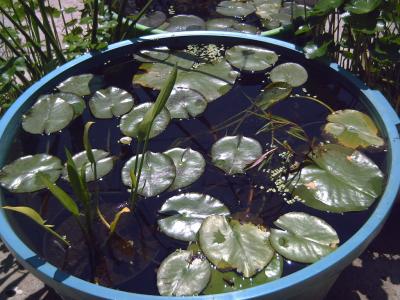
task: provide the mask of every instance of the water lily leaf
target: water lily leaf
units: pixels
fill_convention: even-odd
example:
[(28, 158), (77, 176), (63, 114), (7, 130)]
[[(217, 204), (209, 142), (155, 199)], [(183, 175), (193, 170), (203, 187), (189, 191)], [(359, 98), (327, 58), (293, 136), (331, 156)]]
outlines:
[(213, 164), (218, 167), (225, 171), (227, 174), (231, 175), (239, 173), (245, 173), (245, 167), (254, 161), (262, 155), (262, 147), (257, 140), (239, 135), (235, 136), (227, 136), (220, 139), (214, 143), (211, 150), (212, 160)]
[(233, 86), (239, 73), (233, 70), (230, 65), (225, 59), (213, 64), (211, 63), (201, 65), (193, 71), (183, 71), (178, 73), (178, 77), (176, 82), (175, 87), (186, 88), (196, 91), (200, 94), (209, 102), (213, 101), (228, 92)]
[(90, 95), (94, 91), (99, 89), (103, 83), (101, 76), (96, 76), (92, 74), (80, 74), (82, 75), (73, 76), (60, 83), (57, 87), (61, 92), (72, 93), (81, 96)]
[(292, 87), (288, 84), (285, 82), (274, 82), (267, 85), (264, 89), (264, 90), (257, 98), (256, 104), (262, 109), (265, 110), (269, 109), (272, 106), (278, 102), (285, 99), (290, 95), (292, 91)]
[(303, 50), (305, 54), (306, 58), (310, 59), (314, 59), (325, 56), (328, 50), (328, 48), (332, 42), (333, 41), (327, 41), (323, 43), (321, 44), (323, 45), (317, 45), (312, 42), (307, 43), (303, 49)]
[(167, 18), (165, 14), (161, 11), (155, 11), (144, 15), (138, 20), (138, 24), (139, 24), (152, 28), (156, 28), (158, 27), (165, 22), (166, 18)]
[(296, 63), (285, 63), (277, 66), (272, 70), (270, 74), (270, 78), (272, 82), (285, 82), (293, 87), (297, 87), (302, 85), (306, 82), (308, 78), (308, 74), (304, 67)]
[(204, 30), (205, 28), (205, 24), (204, 20), (197, 16), (193, 15), (176, 15), (168, 19), (169, 26), (165, 29), (166, 31), (173, 32), (187, 31), (200, 30)]
[(292, 13), (292, 8), (293, 10), (293, 19), (299, 18), (303, 18), (304, 19), (306, 15), (306, 13), (308, 17), (308, 12), (310, 9), (310, 7), (306, 6), (304, 10), (304, 4), (296, 4), (292, 6), (294, 7), (293, 8), (289, 5), (285, 7), (280, 8), (279, 13), (280, 14), (284, 15), (288, 15), (291, 19)]
[(170, 54), (170, 50), (166, 47), (157, 47), (155, 48), (149, 49), (145, 49), (140, 51), (136, 54), (134, 54), (134, 59), (135, 59), (141, 62), (158, 62), (166, 60), (169, 56)]
[(261, 271), (252, 278), (246, 278), (241, 276), (237, 273), (232, 271), (222, 272), (217, 269), (211, 268), (211, 278), (206, 288), (203, 292), (203, 294), (208, 295), (223, 293), (244, 289), (252, 287), (272, 281), (277, 279), (281, 277), (283, 270), (283, 260), (282, 256), (277, 253), (275, 253), (272, 259), (269, 263), (264, 270)]
[(248, 223), (241, 224), (240, 222), (235, 220), (227, 221), (225, 216), (218, 216), (214, 215), (206, 218), (202, 224), (199, 231), (199, 240), (200, 246), (203, 252), (207, 257), (217, 268), (225, 270), (235, 269), (245, 277), (251, 277), (264, 268), (270, 262), (274, 255), (274, 251), (271, 246), (268, 239), (269, 234), (264, 228)]
[(269, 20), (272, 19), (271, 15), (274, 14), (279, 13), (279, 11), (281, 7), (281, 3), (263, 3), (261, 4), (256, 6), (256, 13), (261, 19), (265, 19)]
[(86, 107), (86, 106), (85, 102), (82, 97), (79, 96), (71, 93), (55, 93), (57, 94), (47, 95), (50, 97), (60, 98), (61, 99), (72, 105), (74, 112), (74, 119), (82, 114)]
[(200, 153), (189, 148), (184, 149), (182, 148), (173, 148), (163, 153), (172, 159), (174, 163), (176, 170), (176, 176), (172, 184), (169, 188), (169, 192), (175, 190), (188, 186), (197, 180), (203, 173), (206, 165), (205, 161), (203, 157)]
[(93, 115), (97, 118), (103, 119), (112, 118), (113, 116), (117, 117), (127, 113), (131, 110), (134, 104), (134, 100), (131, 94), (124, 90), (116, 87), (109, 87), (109, 88), (96, 91), (96, 92), (89, 101), (89, 106)]
[(339, 7), (343, 4), (344, 0), (319, 0), (315, 5), (310, 13), (313, 15), (317, 16), (321, 16), (334, 11), (335, 9)]
[(338, 213), (350, 211), (358, 211), (367, 209), (382, 192), (384, 176), (377, 165), (370, 159), (360, 152), (340, 145), (332, 144), (326, 144), (315, 148), (310, 156), (314, 163), (301, 169), (300, 174), (295, 177), (291, 182), (293, 189), (292, 193), (300, 197), (306, 205), (316, 209)]
[(234, 25), (240, 23), (234, 19), (230, 18), (215, 18), (213, 19), (209, 19), (206, 23), (206, 28), (207, 30), (226, 31), (235, 31), (233, 27)]
[(350, 3), (346, 4), (345, 9), (346, 10), (354, 14), (365, 14), (369, 13), (373, 11), (381, 4), (382, 0), (352, 0)]
[(226, 1), (221, 1), (218, 5), (216, 9), (217, 13), (221, 14), (221, 15), (233, 17), (246, 17), (246, 16), (255, 12), (255, 6), (250, 2), (227, 1)]
[(211, 215), (229, 215), (229, 209), (221, 202), (219, 200), (208, 195), (196, 193), (184, 193), (170, 198), (163, 204), (159, 212), (162, 214), (168, 214), (169, 216), (158, 220), (159, 226), (162, 232), (171, 237), (179, 240), (188, 241), (195, 241), (200, 227), (205, 218)]
[[(145, 153), (144, 158), (143, 166), (139, 182), (138, 183), (138, 193), (145, 197), (150, 197), (158, 195), (169, 188), (174, 181), (176, 173), (174, 163), (170, 157), (161, 153), (154, 153), (149, 151)], [(135, 168), (136, 159), (136, 155), (126, 162), (122, 169), (122, 181), (126, 186), (131, 187), (130, 169)], [(138, 159), (138, 166), (143, 156), (139, 154)], [(136, 172), (136, 177), (138, 177), (138, 172)]]
[(178, 250), (167, 257), (161, 264), (157, 273), (157, 285), (160, 295), (165, 296), (190, 296), (199, 294), (206, 286), (210, 278), (211, 272), (211, 268), (206, 258), (192, 253), (191, 251), (183, 250)]
[(25, 131), (34, 134), (42, 134), (44, 133), (49, 134), (63, 129), (71, 122), (74, 117), (74, 107), (66, 101), (54, 95), (45, 95), (40, 97), (27, 113), (22, 118), (22, 126)]
[(302, 212), (290, 212), (278, 218), (274, 223), (278, 227), (282, 229), (271, 229), (271, 233), (270, 240), (272, 245), (276, 251), (288, 259), (298, 262), (305, 263), (312, 263), (327, 255), (336, 249), (337, 245), (339, 242), (339, 238), (335, 230), (327, 223), (324, 220)]
[(361, 148), (380, 148), (384, 146), (384, 140), (378, 136), (378, 129), (372, 119), (368, 115), (355, 110), (347, 109), (334, 112), (327, 117), (328, 122), (323, 129), (325, 135), (331, 136), (341, 144), (352, 149)]
[[(110, 156), (108, 152), (100, 149), (92, 149), (93, 156), (96, 163), (97, 175), (97, 179), (101, 178), (108, 174), (112, 170), (114, 166), (114, 157)], [(94, 171), (87, 156), (87, 152), (85, 150), (74, 155), (72, 158), (78, 170), (80, 170), (85, 166), (85, 174), (86, 182), (94, 181), (95, 179), (94, 175)], [(65, 165), (63, 172), (63, 179), (68, 180), (68, 173)]]
[(238, 32), (252, 34), (256, 34), (260, 32), (259, 28), (258, 28), (255, 26), (245, 23), (238, 23), (233, 25), (233, 29)]
[(37, 154), (35, 155), (30, 155), (22, 157), (3, 167), (0, 171), (0, 182), (1, 186), (14, 193), (21, 193), (37, 191), (46, 187), (38, 177), (38, 172), (46, 174), (51, 182), (55, 182), (60, 176), (62, 168), (61, 162), (57, 157), (45, 154)]
[[(120, 129), (124, 135), (132, 137), (138, 137), (138, 126), (142, 121), (146, 113), (151, 107), (154, 104), (150, 102), (146, 102), (139, 105), (135, 107), (127, 114), (122, 117), (120, 123)], [(164, 108), (157, 116), (154, 120), (150, 133), (150, 139), (158, 135), (164, 131), (167, 127), (171, 119), (170, 114), (168, 110)]]
[(273, 51), (268, 50), (260, 47), (243, 45), (237, 45), (227, 50), (225, 56), (228, 62), (235, 67), (241, 70), (246, 71), (261, 71), (266, 69), (270, 67), (276, 63), (278, 59), (278, 55)]
[(195, 91), (190, 89), (182, 88), (174, 88), (171, 93), (169, 99), (167, 100), (166, 107), (170, 113), (171, 118), (186, 119), (191, 117), (195, 117), (200, 114), (204, 112), (207, 106), (207, 102), (202, 95)]

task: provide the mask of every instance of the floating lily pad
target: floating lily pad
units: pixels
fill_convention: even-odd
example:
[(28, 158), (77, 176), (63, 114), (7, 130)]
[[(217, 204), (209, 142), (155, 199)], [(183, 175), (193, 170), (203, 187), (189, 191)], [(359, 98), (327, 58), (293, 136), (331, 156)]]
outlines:
[(302, 85), (306, 82), (308, 78), (308, 74), (304, 67), (296, 63), (285, 63), (275, 67), (270, 74), (270, 78), (272, 82), (285, 82), (293, 87), (297, 87)]
[(326, 144), (316, 148), (310, 156), (314, 163), (301, 169), (300, 174), (295, 177), (291, 182), (293, 189), (292, 193), (300, 197), (306, 205), (316, 209), (338, 213), (350, 211), (358, 211), (367, 209), (382, 192), (384, 176), (377, 165), (370, 159), (360, 152), (340, 145), (332, 144)]
[(272, 83), (271, 83), (265, 87), (263, 92), (258, 96), (256, 103), (261, 109), (266, 110), (278, 102), (285, 99), (290, 95), (292, 91), (292, 87), (288, 84), (285, 82), (274, 82)]
[(252, 287), (272, 281), (277, 279), (281, 277), (283, 270), (283, 257), (275, 252), (274, 256), (265, 269), (260, 272), (251, 278), (246, 278), (241, 276), (237, 273), (232, 271), (222, 272), (217, 269), (212, 268), (211, 273), (211, 278), (206, 288), (203, 292), (203, 294), (208, 295), (223, 293), (244, 289)]
[[(109, 173), (114, 167), (114, 162), (115, 158), (109, 155), (111, 154), (101, 149), (92, 149), (93, 155), (96, 162), (96, 166), (97, 176), (98, 179), (103, 177)], [(86, 151), (82, 151), (77, 154), (75, 154), (72, 158), (79, 171), (83, 167), (85, 167), (85, 175), (87, 183), (95, 180), (94, 171), (87, 156)], [(68, 175), (66, 165), (63, 170), (63, 178), (68, 181)]]
[(37, 172), (41, 172), (49, 176), (49, 181), (55, 182), (60, 176), (62, 168), (61, 161), (56, 157), (45, 154), (37, 154), (35, 155), (30, 155), (22, 157), (3, 167), (0, 171), (0, 182), (1, 186), (12, 192), (17, 193), (33, 192), (42, 189), (46, 187), (37, 176)]
[(41, 134), (45, 133), (48, 134), (59, 131), (66, 127), (71, 122), (74, 117), (74, 107), (66, 101), (54, 95), (45, 95), (40, 97), (27, 113), (22, 118), (22, 126), (25, 131), (34, 134)]
[(278, 59), (278, 55), (273, 51), (268, 50), (260, 47), (243, 45), (237, 45), (227, 50), (225, 56), (228, 62), (235, 67), (241, 70), (246, 71), (261, 71), (266, 69), (270, 67), (276, 63)]
[(254, 13), (256, 9), (254, 5), (250, 2), (228, 1), (223, 1), (218, 4), (218, 5), (216, 9), (217, 13), (218, 13), (225, 16), (236, 17), (245, 17), (250, 14)]
[(224, 270), (235, 269), (245, 277), (251, 277), (264, 268), (270, 262), (274, 255), (274, 251), (271, 246), (268, 239), (269, 234), (264, 228), (248, 223), (241, 224), (240, 222), (235, 220), (227, 221), (225, 216), (218, 216), (214, 215), (206, 218), (202, 224), (199, 231), (199, 240), (200, 246), (203, 252), (212, 263), (218, 268)]
[(233, 29), (238, 32), (251, 34), (255, 34), (259, 33), (260, 30), (257, 27), (244, 23), (233, 24)]
[[(122, 117), (120, 123), (120, 129), (124, 135), (132, 137), (137, 137), (139, 124), (141, 123), (146, 113), (154, 103), (147, 102), (139, 105), (135, 107), (127, 114)], [(157, 116), (154, 120), (153, 124), (150, 131), (150, 139), (158, 135), (166, 129), (170, 121), (170, 114), (168, 110), (164, 108)]]
[(170, 198), (164, 203), (159, 212), (159, 213), (163, 214), (171, 215), (157, 221), (162, 232), (171, 237), (179, 240), (188, 241), (196, 241), (197, 233), (204, 219), (211, 215), (229, 215), (229, 211), (227, 207), (217, 199), (205, 194), (193, 193), (184, 193)]
[(366, 14), (371, 12), (375, 10), (382, 2), (382, 0), (352, 0), (350, 3), (346, 4), (345, 9), (346, 10), (354, 14)]
[(195, 91), (190, 89), (182, 88), (174, 88), (171, 93), (166, 103), (166, 107), (170, 113), (171, 118), (186, 119), (191, 117), (195, 117), (200, 114), (203, 113), (207, 106), (207, 102), (202, 95)]
[(169, 188), (169, 192), (175, 190), (188, 186), (197, 180), (203, 173), (206, 165), (205, 161), (203, 157), (200, 153), (189, 148), (184, 149), (182, 148), (173, 148), (163, 153), (170, 157), (173, 161), (176, 169), (176, 176), (172, 184)]
[[(150, 197), (155, 196), (168, 189), (174, 181), (176, 173), (174, 163), (170, 157), (161, 153), (154, 153), (149, 151), (145, 153), (142, 171), (138, 185), (138, 193), (145, 197)], [(131, 169), (134, 169), (136, 160), (136, 156), (134, 156), (126, 162), (122, 169), (122, 181), (126, 186), (131, 187), (131, 180), (130, 173)], [(139, 155), (138, 168), (143, 155)]]
[(245, 169), (248, 165), (254, 161), (262, 155), (262, 147), (258, 141), (251, 138), (246, 137), (239, 135), (235, 136), (227, 136), (222, 138), (213, 144), (211, 151), (212, 159), (213, 164), (218, 167), (225, 171), (229, 175), (240, 173), (245, 173)]
[(81, 96), (90, 95), (93, 91), (97, 90), (102, 86), (103, 82), (102, 78), (98, 76), (91, 74), (83, 74), (81, 75), (73, 76), (60, 83), (57, 87), (61, 92), (72, 93)]
[(124, 90), (116, 87), (108, 87), (110, 88), (100, 90), (95, 93), (89, 101), (89, 106), (93, 115), (97, 118), (103, 119), (112, 118), (113, 116), (117, 117), (127, 113), (131, 110), (134, 104), (134, 100), (131, 94)]
[(336, 249), (337, 245), (339, 242), (339, 238), (335, 230), (327, 223), (324, 220), (302, 212), (290, 212), (278, 218), (274, 223), (278, 227), (282, 229), (271, 229), (271, 233), (270, 240), (272, 245), (276, 251), (288, 259), (298, 262), (305, 263), (312, 263), (327, 255)]
[(190, 251), (184, 250), (178, 250), (167, 257), (161, 264), (157, 273), (157, 285), (160, 295), (165, 296), (190, 296), (199, 294), (206, 286), (210, 278), (211, 273), (211, 269), (210, 265), (205, 257), (194, 254)]
[(164, 61), (168, 58), (170, 54), (170, 50), (166, 47), (158, 47), (150, 49), (145, 49), (140, 51), (136, 54), (134, 56), (135, 59), (141, 62), (157, 62)]
[(167, 18), (165, 14), (161, 11), (154, 11), (142, 16), (138, 21), (138, 25), (139, 24), (152, 28), (156, 28), (163, 24)]
[(74, 119), (81, 115), (85, 109), (86, 107), (85, 100), (84, 102), (83, 98), (77, 95), (70, 93), (55, 93), (57, 94), (48, 95), (49, 97), (53, 97), (61, 99), (72, 105), (74, 112)]
[(344, 146), (355, 149), (358, 148), (380, 148), (384, 146), (384, 140), (378, 136), (378, 129), (375, 124), (369, 116), (356, 110), (347, 109), (334, 112), (327, 117), (328, 122), (325, 126), (323, 130), (326, 135), (331, 136)]
[(261, 4), (256, 6), (256, 13), (261, 19), (265, 19), (270, 20), (272, 19), (271, 15), (274, 14), (279, 13), (279, 9), (281, 8), (281, 4), (279, 3), (263, 3)]
[(239, 23), (239, 22), (231, 18), (213, 18), (215, 19), (211, 19), (206, 22), (206, 28), (207, 30), (226, 31), (236, 31), (233, 27)]
[(189, 31), (198, 30), (204, 30), (205, 28), (205, 24), (204, 20), (197, 16), (193, 15), (176, 15), (168, 19), (169, 26), (164, 30), (171, 32)]

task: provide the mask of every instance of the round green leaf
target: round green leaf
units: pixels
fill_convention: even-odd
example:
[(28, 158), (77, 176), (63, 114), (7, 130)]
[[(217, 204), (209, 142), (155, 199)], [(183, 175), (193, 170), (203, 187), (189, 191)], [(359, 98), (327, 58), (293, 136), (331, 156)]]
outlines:
[[(138, 185), (138, 193), (145, 197), (150, 197), (158, 195), (169, 188), (174, 181), (176, 172), (174, 164), (171, 158), (165, 154), (159, 153), (154, 153), (149, 151), (145, 153), (142, 171)], [(134, 156), (126, 162), (122, 169), (122, 181), (126, 186), (131, 187), (132, 183), (131, 182), (130, 171), (135, 168), (136, 156)], [(139, 164), (143, 156), (139, 154), (138, 159), (138, 167), (139, 169)], [(138, 176), (138, 172), (136, 172), (136, 177)]]
[(254, 5), (250, 2), (228, 1), (223, 1), (218, 4), (218, 5), (216, 9), (217, 13), (221, 14), (221, 15), (233, 17), (245, 17), (250, 14), (252, 14), (256, 10)]
[(56, 157), (45, 154), (37, 154), (35, 155), (30, 155), (22, 157), (3, 167), (0, 171), (0, 182), (1, 186), (12, 192), (17, 193), (33, 192), (47, 187), (38, 179), (37, 173), (41, 172), (47, 175), (50, 181), (55, 182), (60, 176), (62, 168), (61, 161)]
[(270, 78), (272, 82), (285, 82), (293, 87), (297, 87), (302, 85), (306, 82), (308, 78), (308, 74), (306, 70), (300, 65), (296, 63), (285, 63), (275, 67), (270, 74)]
[(239, 173), (245, 173), (245, 167), (254, 161), (262, 155), (262, 147), (258, 141), (251, 138), (246, 137), (239, 135), (235, 136), (227, 136), (222, 138), (213, 144), (211, 151), (212, 159), (213, 164), (218, 167), (225, 171), (227, 174), (231, 175)]
[(203, 157), (200, 153), (189, 148), (184, 149), (182, 148), (173, 148), (163, 153), (172, 159), (174, 163), (176, 170), (176, 176), (172, 184), (168, 190), (171, 191), (179, 189), (188, 186), (197, 180), (203, 173), (206, 165), (205, 161)]
[(160, 295), (165, 296), (190, 296), (199, 294), (206, 286), (210, 278), (211, 273), (211, 269), (210, 265), (205, 257), (203, 257), (186, 250), (178, 250), (167, 257), (161, 264), (157, 273), (157, 285)]
[(206, 288), (203, 292), (203, 294), (208, 295), (223, 293), (244, 289), (252, 287), (272, 281), (277, 279), (281, 277), (283, 270), (283, 260), (282, 256), (277, 253), (275, 253), (272, 259), (266, 267), (266, 268), (254, 276), (250, 278), (246, 278), (233, 271), (222, 272), (215, 268), (211, 268), (211, 278), (209, 283)]
[(295, 177), (291, 182), (293, 189), (292, 193), (300, 197), (305, 205), (324, 211), (337, 212), (358, 211), (367, 209), (382, 192), (383, 188), (384, 175), (375, 163), (361, 152), (335, 144), (325, 144), (317, 147), (310, 156), (314, 163), (301, 169), (300, 174)]
[(138, 25), (139, 24), (152, 28), (156, 28), (158, 27), (165, 22), (166, 18), (166, 14), (161, 11), (154, 11), (142, 16), (138, 21)]
[(196, 241), (197, 233), (204, 219), (211, 215), (229, 215), (229, 211), (227, 207), (217, 199), (214, 198), (208, 195), (196, 193), (184, 193), (170, 198), (164, 203), (159, 212), (160, 213), (170, 215), (157, 221), (162, 232), (171, 237), (179, 240), (188, 241)]
[(166, 103), (166, 107), (170, 113), (171, 118), (186, 119), (191, 117), (195, 117), (200, 114), (203, 113), (207, 106), (207, 102), (202, 95), (195, 91), (190, 89), (182, 88), (174, 88), (171, 93)]
[(176, 15), (168, 19), (169, 26), (164, 30), (171, 32), (189, 31), (198, 30), (204, 30), (205, 28), (205, 24), (204, 20), (197, 16), (193, 15)]
[[(138, 133), (138, 126), (142, 121), (146, 113), (154, 103), (147, 102), (139, 105), (135, 107), (127, 114), (122, 117), (120, 123), (120, 129), (124, 135), (132, 137), (137, 137)], [(166, 129), (170, 121), (170, 114), (167, 109), (163, 108), (161, 112), (157, 116), (154, 120), (150, 132), (150, 138), (154, 137), (158, 135)]]
[(103, 119), (112, 118), (113, 116), (117, 117), (127, 113), (131, 110), (134, 104), (134, 100), (131, 94), (124, 90), (116, 87), (108, 87), (110, 88), (100, 90), (95, 93), (89, 101), (89, 106), (93, 115), (97, 118)]
[(80, 74), (82, 75), (73, 76), (60, 83), (57, 87), (61, 92), (72, 93), (81, 96), (83, 96), (91, 94), (93, 90), (97, 90), (101, 86), (102, 82), (101, 78), (92, 74)]
[(323, 43), (321, 44), (323, 45), (317, 45), (312, 42), (307, 43), (303, 49), (303, 50), (305, 54), (306, 58), (310, 59), (314, 59), (325, 56), (326, 52), (327, 53), (329, 45), (333, 42), (331, 41), (327, 41)]
[(57, 94), (48, 95), (49, 97), (53, 97), (61, 99), (72, 105), (74, 112), (74, 118), (75, 118), (81, 115), (86, 107), (85, 100), (84, 102), (83, 98), (77, 95), (70, 93), (55, 93)]
[(155, 48), (142, 50), (138, 53), (134, 55), (134, 59), (135, 59), (141, 62), (157, 62), (166, 60), (169, 56), (170, 54), (170, 50), (166, 47), (157, 47)]
[[(110, 156), (108, 152), (100, 149), (92, 149), (93, 155), (96, 162), (97, 179), (101, 178), (108, 174), (112, 170), (114, 166), (114, 157)], [(85, 177), (87, 182), (93, 181), (95, 180), (94, 171), (87, 156), (86, 151), (82, 151), (77, 154), (75, 154), (72, 158), (76, 166), (79, 170), (85, 166)], [(68, 175), (67, 170), (65, 165), (63, 172), (63, 179), (68, 180)]]
[(356, 110), (347, 109), (334, 112), (327, 117), (328, 122), (325, 126), (323, 130), (325, 134), (332, 137), (341, 144), (352, 149), (361, 148), (380, 148), (384, 146), (384, 140), (378, 136), (378, 129), (375, 124), (369, 116)]
[(206, 28), (207, 30), (226, 31), (236, 31), (233, 27), (233, 26), (238, 24), (239, 22), (238, 23), (235, 19), (229, 18), (216, 18), (212, 19), (209, 19), (206, 23)]
[(245, 23), (237, 23), (239, 24), (234, 24), (233, 27), (234, 30), (242, 33), (255, 34), (259, 33), (260, 29), (256, 27)]
[(273, 82), (266, 86), (262, 92), (257, 98), (256, 104), (262, 109), (265, 110), (269, 109), (272, 106), (278, 102), (285, 99), (290, 95), (292, 91), (292, 87), (288, 84), (285, 82)]
[(74, 117), (74, 107), (66, 101), (57, 96), (51, 95), (45, 95), (40, 97), (27, 113), (22, 118), (22, 126), (24, 130), (33, 134), (41, 134), (45, 133), (48, 134), (59, 131), (66, 127), (71, 122)]
[(352, 0), (350, 3), (346, 4), (345, 9), (346, 10), (351, 13), (356, 14), (365, 14), (369, 13), (373, 11), (381, 4), (382, 0)]
[(263, 3), (261, 4), (256, 6), (256, 13), (261, 19), (265, 19), (270, 20), (272, 19), (271, 15), (279, 13), (279, 9), (281, 8), (281, 3)]
[(312, 263), (327, 255), (336, 249), (337, 245), (339, 242), (339, 238), (335, 230), (327, 223), (321, 219), (302, 212), (290, 212), (278, 218), (274, 223), (278, 227), (283, 230), (271, 229), (271, 233), (270, 240), (272, 245), (276, 251), (288, 259), (298, 262), (305, 263)]
[(219, 269), (235, 269), (246, 277), (251, 277), (264, 268), (273, 258), (274, 252), (268, 240), (269, 233), (265, 229), (249, 223), (242, 224), (238, 221), (232, 219), (229, 223), (224, 216), (218, 216), (214, 215), (206, 218), (202, 224), (199, 231), (199, 240), (200, 246), (203, 252), (212, 263)]
[(226, 51), (225, 56), (228, 62), (235, 67), (241, 70), (246, 71), (261, 71), (266, 69), (270, 67), (276, 63), (278, 59), (278, 55), (273, 51), (268, 50), (260, 47), (242, 45), (238, 45), (231, 48)]
[(334, 10), (342, 5), (344, 0), (319, 0), (315, 5), (310, 13), (313, 15), (321, 15), (321, 16), (334, 11)]

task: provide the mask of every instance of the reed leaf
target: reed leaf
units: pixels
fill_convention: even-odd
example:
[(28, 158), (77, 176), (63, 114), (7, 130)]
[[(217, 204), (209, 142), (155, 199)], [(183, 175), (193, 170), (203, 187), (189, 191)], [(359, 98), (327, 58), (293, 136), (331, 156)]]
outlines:
[(116, 213), (116, 214), (113, 221), (111, 223), (109, 229), (109, 236), (111, 236), (115, 231), (122, 214), (131, 212), (129, 211), (131, 210), (127, 207), (125, 207)]

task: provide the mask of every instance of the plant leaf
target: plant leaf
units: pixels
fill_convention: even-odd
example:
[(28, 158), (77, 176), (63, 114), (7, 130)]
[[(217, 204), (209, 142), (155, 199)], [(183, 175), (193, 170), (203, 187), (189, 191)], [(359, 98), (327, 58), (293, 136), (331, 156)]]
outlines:
[(99, 89), (103, 84), (103, 80), (100, 76), (95, 76), (92, 74), (80, 74), (82, 75), (73, 76), (67, 79), (58, 85), (57, 88), (62, 92), (75, 94), (79, 96), (83, 96), (90, 95), (94, 91)]
[(323, 43), (321, 44), (323, 45), (317, 45), (312, 42), (307, 43), (303, 50), (305, 54), (306, 58), (310, 59), (314, 59), (318, 58), (323, 57), (325, 56), (328, 50), (328, 48), (332, 42), (333, 41), (327, 41)]
[(207, 102), (202, 95), (195, 91), (190, 89), (182, 88), (174, 88), (171, 93), (171, 94), (166, 103), (166, 107), (171, 114), (171, 118), (184, 119), (195, 117), (200, 114), (204, 112), (207, 106)]
[(260, 47), (244, 45), (236, 45), (226, 51), (225, 56), (228, 62), (233, 66), (237, 68), (242, 71), (250, 71), (254, 72), (258, 71), (262, 71), (274, 65), (278, 60), (278, 55), (273, 51), (265, 49)]
[(211, 215), (229, 215), (229, 211), (227, 207), (217, 199), (205, 194), (193, 193), (184, 193), (167, 199), (158, 213), (167, 215), (174, 214), (158, 220), (158, 224), (162, 232), (171, 237), (179, 240), (188, 241), (196, 241), (197, 233), (204, 219)]
[[(89, 137), (89, 131), (94, 122), (87, 122), (84, 127), (83, 142), (83, 143), (85, 149), (87, 158), (89, 162), (93, 165), (95, 165), (96, 161), (93, 153), (92, 148)], [(92, 167), (97, 167), (95, 166), (94, 166)]]
[(103, 119), (112, 118), (113, 116), (118, 117), (129, 112), (132, 108), (134, 104), (134, 100), (132, 96), (126, 91), (122, 89), (115, 87), (109, 87), (109, 88), (96, 91), (96, 92), (89, 101), (89, 106), (93, 115), (97, 118)]
[(336, 249), (339, 239), (335, 230), (327, 223), (324, 220), (302, 212), (290, 212), (278, 218), (274, 223), (278, 227), (283, 230), (271, 229), (271, 233), (270, 240), (272, 245), (276, 251), (288, 259), (298, 262), (305, 263), (312, 263), (327, 255)]
[(302, 85), (306, 82), (308, 78), (308, 74), (306, 70), (300, 65), (296, 63), (292, 63), (284, 63), (277, 66), (273, 69), (270, 74), (270, 78), (272, 82), (285, 82), (293, 87), (297, 87)]
[(128, 207), (124, 207), (116, 213), (113, 220), (110, 224), (109, 233), (110, 237), (115, 231), (116, 227), (117, 226), (120, 219), (122, 215), (122, 214), (131, 212), (130, 211), (130, 209)]
[(193, 15), (185, 15), (181, 14), (183, 15), (176, 15), (168, 19), (169, 26), (164, 30), (171, 32), (189, 31), (198, 30), (204, 30), (205, 28), (205, 24), (204, 20), (197, 16)]
[(354, 14), (365, 14), (369, 13), (373, 11), (381, 4), (382, 0), (351, 0), (350, 3), (346, 4), (345, 9), (346, 10)]
[(255, 12), (256, 9), (254, 5), (250, 2), (225, 1), (221, 1), (218, 5), (216, 9), (216, 12), (222, 15), (232, 17), (245, 17)]
[(263, 89), (264, 91), (257, 97), (256, 102), (257, 106), (264, 110), (267, 110), (272, 106), (278, 102), (285, 99), (291, 94), (292, 90), (292, 88), (288, 83), (284, 82), (274, 82), (269, 84)]

